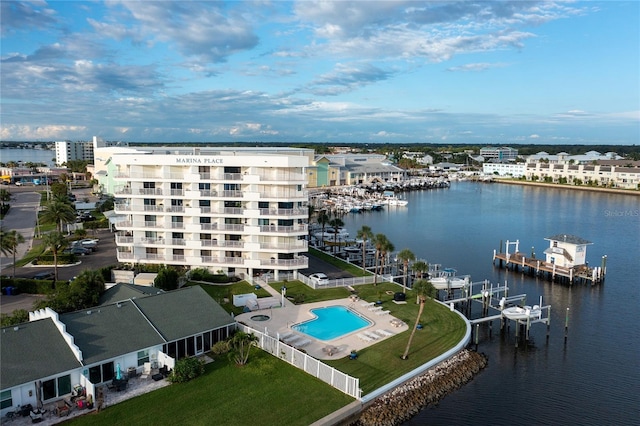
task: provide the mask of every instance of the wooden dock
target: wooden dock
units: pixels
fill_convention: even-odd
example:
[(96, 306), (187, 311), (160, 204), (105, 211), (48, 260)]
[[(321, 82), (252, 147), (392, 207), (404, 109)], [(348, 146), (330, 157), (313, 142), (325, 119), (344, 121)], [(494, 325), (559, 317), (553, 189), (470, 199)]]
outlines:
[(532, 257), (528, 257), (521, 252), (509, 253), (497, 253), (494, 249), (493, 258), (494, 265), (498, 260), (498, 266), (503, 267), (507, 269), (520, 270), (524, 273), (543, 277), (551, 281), (555, 281), (566, 282), (570, 284), (579, 283), (589, 283), (593, 285), (602, 282), (604, 278), (606, 270), (606, 256), (603, 256), (603, 266), (600, 268), (593, 268), (586, 265), (579, 265), (571, 268), (563, 267)]

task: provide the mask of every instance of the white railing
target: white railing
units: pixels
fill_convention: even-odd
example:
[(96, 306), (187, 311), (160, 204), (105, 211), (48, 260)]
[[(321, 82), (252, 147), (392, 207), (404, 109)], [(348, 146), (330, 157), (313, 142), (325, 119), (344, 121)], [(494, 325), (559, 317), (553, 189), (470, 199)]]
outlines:
[(243, 192), (239, 190), (225, 190), (221, 191), (221, 197), (236, 198), (242, 198), (243, 196)]
[(308, 242), (305, 240), (296, 240), (296, 243), (286, 243), (268, 242), (264, 242), (260, 243), (260, 249), (275, 249), (298, 250), (296, 249), (302, 250), (306, 250), (308, 247)]
[(226, 214), (242, 215), (244, 213), (244, 209), (243, 208), (233, 207), (224, 207), (223, 211), (225, 215)]
[(244, 229), (244, 225), (242, 224), (220, 224), (219, 227), (220, 230), (233, 231), (243, 231)]
[(308, 216), (308, 209), (299, 208), (287, 209), (269, 209), (265, 208), (263, 209), (259, 209), (261, 216), (286, 216), (299, 215), (303, 215)]
[(260, 225), (260, 232), (277, 233), (281, 233), (304, 232), (308, 232), (308, 226), (305, 224), (296, 224), (298, 225), (289, 226), (267, 225)]
[(129, 236), (121, 236), (117, 235), (116, 238), (116, 243), (119, 244), (129, 244), (133, 243), (134, 240), (133, 237)]
[[(372, 275), (360, 277), (344, 278), (337, 279), (333, 280), (329, 280), (328, 284), (326, 284), (319, 286), (313, 281), (307, 277), (299, 273), (298, 276), (298, 280), (302, 282), (308, 286), (315, 289), (322, 288), (331, 288), (344, 287), (368, 284), (374, 284), (374, 276)], [(379, 283), (385, 280), (383, 277), (379, 276), (378, 281)]]
[(304, 256), (300, 256), (293, 259), (278, 259), (274, 258), (268, 259), (261, 259), (260, 262), (261, 265), (284, 266), (294, 266), (303, 267), (302, 269), (308, 267), (308, 258)]
[(175, 212), (173, 213), (183, 212), (185, 211), (185, 207), (183, 206), (168, 206), (165, 211), (168, 212)]
[(142, 188), (140, 189), (139, 190), (139, 194), (142, 195), (162, 195), (162, 189), (160, 188)]
[(281, 359), (315, 377), (332, 386), (340, 391), (357, 399), (361, 398), (362, 392), (359, 386), (359, 379), (348, 375), (338, 370), (323, 363), (319, 360), (310, 356), (303, 352), (280, 341), (277, 336), (273, 337), (243, 324), (238, 323), (238, 328), (243, 332), (252, 334), (258, 338), (257, 345), (263, 350)]

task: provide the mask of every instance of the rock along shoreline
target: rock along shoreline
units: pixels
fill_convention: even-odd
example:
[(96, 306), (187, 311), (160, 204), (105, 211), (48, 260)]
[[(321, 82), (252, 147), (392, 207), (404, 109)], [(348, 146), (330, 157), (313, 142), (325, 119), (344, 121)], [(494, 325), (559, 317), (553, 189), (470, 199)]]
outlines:
[(398, 425), (412, 417), (430, 404), (436, 404), (439, 400), (468, 382), (486, 366), (488, 361), (486, 355), (466, 349), (451, 358), (439, 364), (421, 375), (414, 378), (375, 400), (361, 412), (359, 419), (352, 423), (352, 426), (385, 426)]

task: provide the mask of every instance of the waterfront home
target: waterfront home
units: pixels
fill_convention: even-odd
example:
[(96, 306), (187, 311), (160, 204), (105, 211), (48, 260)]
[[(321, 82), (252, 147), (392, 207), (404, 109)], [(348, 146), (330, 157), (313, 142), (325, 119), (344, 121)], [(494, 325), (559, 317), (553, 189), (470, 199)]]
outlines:
[(549, 248), (545, 249), (546, 262), (552, 264), (562, 267), (572, 268), (572, 267), (586, 264), (586, 256), (587, 246), (593, 243), (574, 235), (562, 234), (558, 234), (544, 239), (550, 242)]
[(1, 387), (1, 416), (27, 404), (37, 407), (70, 397), (75, 388), (82, 387), (86, 395), (96, 396), (96, 387), (110, 384), (120, 369), (125, 374), (140, 374), (147, 363), (152, 367), (172, 369), (178, 359), (203, 354), (215, 343), (228, 337), (237, 325), (232, 317), (199, 287), (187, 287), (182, 289), (153, 295), (137, 297), (111, 304), (60, 315), (49, 308), (30, 313), (29, 322), (1, 329), (0, 361)]

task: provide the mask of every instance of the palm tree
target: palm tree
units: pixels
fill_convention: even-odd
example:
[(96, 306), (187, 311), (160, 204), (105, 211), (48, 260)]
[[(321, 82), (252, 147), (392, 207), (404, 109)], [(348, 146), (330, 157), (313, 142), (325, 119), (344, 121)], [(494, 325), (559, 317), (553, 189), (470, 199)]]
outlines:
[(231, 340), (231, 345), (234, 350), (234, 358), (236, 365), (240, 366), (245, 365), (248, 361), (249, 356), (251, 347), (258, 341), (258, 338), (253, 334), (242, 332), (236, 332), (233, 336)]
[(388, 253), (394, 250), (394, 246), (388, 239), (384, 234), (376, 234), (373, 240), (376, 251), (376, 268), (377, 270), (374, 277), (374, 285), (378, 284), (377, 283), (377, 275), (382, 273), (382, 270), (385, 263), (384, 260), (387, 254)]
[(58, 254), (68, 243), (64, 235), (60, 231), (56, 231), (45, 235), (42, 241), (45, 245), (52, 253), (54, 257), (54, 280), (57, 281), (58, 279)]
[(428, 272), (429, 268), (429, 264), (421, 260), (417, 260), (412, 266), (412, 270), (418, 274), (418, 278), (423, 278), (424, 273)]
[(13, 278), (16, 274), (16, 254), (18, 245), (25, 242), (24, 236), (15, 230), (8, 231), (6, 233), (3, 229), (0, 233), (0, 237), (2, 241), (0, 249), (4, 255), (11, 253), (13, 257)]
[(402, 359), (407, 360), (410, 348), (415, 332), (417, 329), (420, 322), (420, 319), (423, 312), (427, 297), (432, 298), (436, 295), (436, 290), (430, 281), (422, 279), (418, 279), (414, 284), (413, 289), (417, 294), (419, 301), (419, 309), (415, 323), (411, 333), (405, 350), (403, 356), (402, 354)]
[(329, 224), (334, 230), (334, 252), (336, 251), (337, 245), (337, 240), (339, 228), (343, 227), (344, 226), (344, 222), (339, 218), (335, 217), (336, 218), (329, 220)]
[(75, 219), (75, 213), (74, 209), (70, 204), (57, 200), (53, 200), (46, 205), (41, 216), (42, 221), (56, 224), (56, 228), (58, 232), (62, 232), (62, 222), (69, 223)]
[(87, 269), (81, 272), (70, 284), (70, 292), (71, 298), (70, 302), (74, 304), (74, 308), (75, 310), (93, 307), (98, 305), (100, 295), (105, 291), (104, 279), (100, 271)]
[(366, 246), (367, 240), (371, 239), (374, 235), (370, 227), (365, 225), (363, 225), (357, 232), (356, 237), (362, 240), (362, 263), (363, 275), (366, 275), (366, 271), (365, 267), (366, 267), (365, 261), (366, 251)]
[(415, 257), (414, 253), (409, 249), (405, 248), (400, 251), (397, 255), (397, 259), (402, 261), (404, 266), (403, 287), (403, 293), (406, 293), (409, 262), (414, 261)]
[(324, 247), (324, 234), (326, 225), (329, 223), (330, 219), (329, 215), (323, 210), (321, 210), (318, 215), (317, 220), (318, 224), (322, 225), (321, 226), (322, 232), (322, 238), (321, 236), (322, 243), (322, 247)]

